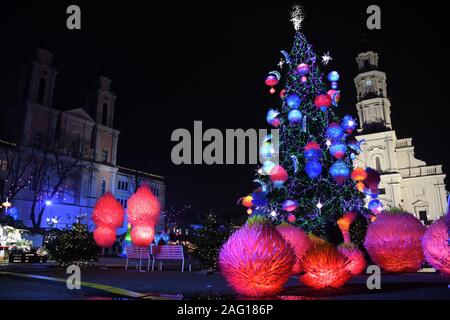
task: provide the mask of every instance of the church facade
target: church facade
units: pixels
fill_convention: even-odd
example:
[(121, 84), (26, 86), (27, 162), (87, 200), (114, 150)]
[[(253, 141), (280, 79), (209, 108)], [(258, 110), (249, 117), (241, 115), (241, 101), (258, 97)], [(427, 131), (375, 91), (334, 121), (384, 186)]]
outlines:
[[(42, 181), (36, 181), (37, 177), (44, 177), (38, 173), (39, 165), (30, 165), (23, 174), (23, 179), (28, 179), (27, 185), (11, 201), (13, 206), (10, 211), (27, 226), (31, 226), (30, 212), (34, 192), (43, 193), (36, 205), (37, 211), (46, 206), (40, 227), (46, 227), (48, 219), (58, 217), (58, 226), (62, 227), (72, 224), (78, 216), (83, 215), (90, 217), (94, 205), (99, 197), (107, 192), (112, 192), (126, 209), (128, 197), (142, 184), (148, 184), (164, 208), (165, 198), (165, 185), (163, 177), (133, 169), (122, 167), (117, 164), (117, 154), (120, 131), (113, 127), (116, 96), (111, 89), (111, 80), (105, 77), (99, 77), (94, 80), (92, 89), (87, 95), (86, 104), (82, 107), (63, 111), (53, 106), (53, 99), (57, 70), (52, 64), (53, 54), (43, 49), (37, 49), (30, 63), (22, 70), (18, 103), (4, 110), (2, 140), (23, 146), (27, 150), (36, 154), (38, 159), (43, 159), (45, 151), (45, 142), (61, 145), (57, 152), (69, 163), (78, 159), (74, 174), (67, 175), (60, 187), (61, 191), (49, 198), (52, 192), (35, 186)], [(3, 157), (0, 172), (0, 192), (6, 193), (10, 186), (7, 178), (8, 170), (6, 153), (2, 152)], [(162, 214), (159, 229), (162, 229), (164, 218)], [(127, 230), (125, 221), (123, 230)], [(7, 146), (3, 143), (0, 148)]]
[(416, 158), (414, 154), (414, 147), (412, 143), (412, 138), (398, 138), (391, 120), (391, 104), (388, 98), (387, 89), (386, 74), (379, 70), (379, 57), (377, 53), (370, 51), (358, 54), (356, 60), (359, 70), (358, 75), (354, 78), (357, 94), (357, 102), (356, 106), (359, 120), (359, 127), (356, 139), (361, 142), (361, 152), (355, 161), (356, 165), (371, 167), (380, 172), (381, 180), (379, 187), (380, 193), (379, 198), (385, 209), (392, 208), (399, 208), (413, 214), (424, 223), (428, 224), (442, 216), (446, 209), (447, 192), (444, 181), (446, 176), (443, 172), (442, 165), (428, 165), (423, 161)]

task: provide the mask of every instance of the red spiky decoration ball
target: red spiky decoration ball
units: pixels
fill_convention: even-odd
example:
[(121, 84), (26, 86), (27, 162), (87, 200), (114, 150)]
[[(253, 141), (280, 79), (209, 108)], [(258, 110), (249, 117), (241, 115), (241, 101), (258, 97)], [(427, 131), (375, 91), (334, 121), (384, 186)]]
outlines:
[(433, 223), (425, 232), (424, 236), (422, 238), (422, 243), (424, 255), (427, 262), (431, 264), (434, 268), (439, 269), (442, 275), (450, 276), (450, 247), (448, 244), (448, 240), (449, 236), (445, 218), (441, 218)]
[(93, 233), (94, 239), (97, 245), (101, 247), (106, 248), (111, 247), (114, 243), (116, 239), (116, 232), (114, 228), (111, 228), (107, 226), (100, 226), (95, 229)]
[(131, 235), (132, 243), (137, 246), (148, 246), (153, 241), (154, 235), (154, 227), (158, 221), (160, 214), (160, 210), (161, 208), (160, 203), (156, 196), (155, 197), (147, 185), (143, 185), (128, 199), (128, 211), (127, 209), (128, 219), (132, 226)]
[(136, 246), (141, 247), (145, 247), (152, 243), (154, 239), (154, 228), (153, 226), (145, 225), (138, 225), (132, 227), (130, 235), (131, 235), (132, 243)]
[(245, 226), (231, 235), (220, 251), (219, 260), (220, 269), (230, 286), (240, 295), (255, 297), (273, 296), (281, 292), (284, 284), (289, 279), (295, 260), (295, 254), (292, 248), (275, 228), (267, 224), (257, 223)]
[(338, 247), (338, 251), (344, 255), (348, 260), (348, 263), (345, 268), (353, 275), (357, 275), (361, 274), (364, 270), (366, 265), (366, 260), (365, 262), (364, 254), (355, 246), (351, 244), (344, 244)]
[(116, 239), (116, 234), (115, 229), (122, 226), (124, 221), (124, 210), (120, 202), (116, 200), (112, 194), (108, 192), (103, 195), (96, 203), (93, 210), (92, 219), (96, 226), (94, 233), (94, 239), (97, 245), (104, 248), (112, 246)]
[(302, 257), (305, 253), (312, 245), (312, 244), (307, 234), (302, 230), (292, 225), (287, 224), (283, 224), (276, 227), (277, 230), (290, 245), (291, 245), (295, 252), (297, 258), (292, 270), (292, 273), (298, 273), (302, 270), (300, 261)]
[(93, 222), (98, 226), (108, 226), (114, 229), (122, 226), (124, 221), (124, 210), (120, 202), (116, 200), (114, 196), (110, 192), (106, 192), (103, 196), (99, 198), (94, 207), (92, 217)]
[(150, 189), (147, 185), (141, 185), (138, 189), (128, 200), (127, 205), (127, 213), (129, 222), (133, 225), (145, 224), (154, 226), (158, 221), (160, 214), (160, 203), (156, 196), (154, 196)]
[(300, 281), (306, 285), (313, 288), (318, 289), (329, 287), (339, 288), (345, 284), (351, 277), (351, 273), (345, 268), (348, 263), (348, 259), (335, 248), (331, 245), (327, 243), (313, 246), (306, 252), (301, 261), (305, 274), (300, 277)]
[(369, 225), (364, 244), (367, 251), (374, 262), (386, 271), (399, 273), (404, 272), (415, 272), (421, 268), (424, 258), (421, 243), (421, 239), (425, 230), (421, 222), (411, 214), (407, 213), (394, 213), (381, 212), (375, 221)]

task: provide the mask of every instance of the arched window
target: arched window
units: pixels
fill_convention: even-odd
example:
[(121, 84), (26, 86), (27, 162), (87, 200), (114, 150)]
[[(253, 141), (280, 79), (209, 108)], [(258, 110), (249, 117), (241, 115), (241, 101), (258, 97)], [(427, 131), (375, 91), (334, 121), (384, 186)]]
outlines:
[(70, 135), (69, 142), (69, 149), (72, 156), (78, 156), (80, 151), (81, 140), (81, 136), (80, 135), (77, 131), (73, 131)]
[(102, 178), (100, 189), (100, 195), (103, 196), (106, 192), (106, 181), (103, 179)]
[(109, 154), (107, 149), (103, 149), (102, 152), (102, 161), (103, 163), (107, 163), (108, 162), (108, 158)]
[(46, 82), (44, 78), (41, 78), (39, 82), (37, 97), (37, 102), (42, 104), (44, 103), (44, 99), (45, 93)]
[(107, 125), (108, 113), (108, 106), (105, 102), (103, 105), (102, 116), (102, 123), (103, 125)]
[(378, 172), (381, 172), (382, 170), (381, 162), (381, 158), (378, 156), (376, 156), (375, 159), (375, 167)]

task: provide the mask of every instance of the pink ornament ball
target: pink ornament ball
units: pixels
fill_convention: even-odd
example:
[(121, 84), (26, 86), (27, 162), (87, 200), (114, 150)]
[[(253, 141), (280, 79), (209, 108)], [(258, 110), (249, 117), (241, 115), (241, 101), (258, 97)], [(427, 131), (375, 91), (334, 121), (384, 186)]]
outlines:
[(296, 220), (296, 216), (294, 214), (290, 214), (287, 219), (289, 221), (287, 222), (294, 223)]
[(296, 257), (296, 261), (292, 269), (292, 273), (296, 274), (301, 272), (302, 268), (301, 267), (301, 259), (305, 253), (312, 245), (312, 244), (307, 234), (301, 229), (291, 225), (283, 224), (276, 227), (276, 228), (287, 242), (291, 245), (295, 252)]
[(410, 213), (395, 213), (383, 212), (378, 215), (376, 220), (369, 225), (366, 235), (364, 245), (372, 260), (384, 270), (390, 272), (398, 273), (407, 272), (416, 272), (421, 268), (424, 258), (422, 249), (421, 238), (425, 231), (424, 227), (420, 221)]
[(445, 222), (445, 218), (443, 217), (436, 221), (426, 230), (424, 235), (422, 238), (422, 245), (424, 254), (426, 261), (436, 269), (440, 271), (442, 275), (450, 276), (450, 247), (448, 244), (448, 240), (449, 236), (447, 226)]
[(273, 296), (279, 293), (283, 290), (283, 286), (290, 277), (295, 260), (295, 253), (291, 247), (277, 230), (268, 224), (258, 224), (247, 225), (232, 234), (220, 251), (219, 260), (220, 269), (230, 286), (240, 295), (254, 297), (264, 297)]
[(364, 270), (366, 265), (366, 261), (365, 260), (364, 255), (356, 246), (350, 245), (345, 245), (345, 244), (338, 247), (338, 251), (342, 254), (348, 259), (348, 264), (344, 267), (353, 275), (357, 275), (361, 274)]
[(94, 240), (98, 246), (105, 248), (111, 247), (115, 242), (116, 240), (116, 234), (115, 229), (110, 227), (104, 226), (99, 226), (93, 231)]

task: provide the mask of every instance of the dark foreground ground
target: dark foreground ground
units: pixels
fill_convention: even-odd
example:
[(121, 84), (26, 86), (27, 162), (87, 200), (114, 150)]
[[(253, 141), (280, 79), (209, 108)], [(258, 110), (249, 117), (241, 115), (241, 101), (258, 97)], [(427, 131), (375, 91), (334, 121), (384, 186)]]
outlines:
[[(60, 300), (73, 299), (81, 300), (114, 299), (243, 299), (235, 295), (220, 273), (208, 275), (200, 271), (180, 272), (178, 265), (167, 264), (163, 271), (141, 272), (132, 267), (126, 271), (121, 266), (121, 261), (117, 261), (81, 272), (82, 289), (78, 290), (69, 290), (65, 282), (68, 276), (65, 269), (59, 268), (51, 264), (28, 264), (0, 265), (0, 299), (56, 299)], [(442, 278), (437, 273), (415, 273), (398, 275), (382, 274), (381, 281), (381, 290), (369, 290), (366, 285), (367, 275), (363, 275), (353, 278), (343, 287), (339, 289), (314, 290), (303, 285), (299, 282), (297, 277), (292, 277), (285, 286), (285, 291), (274, 299), (299, 300), (415, 300), (450, 300), (449, 279)]]

